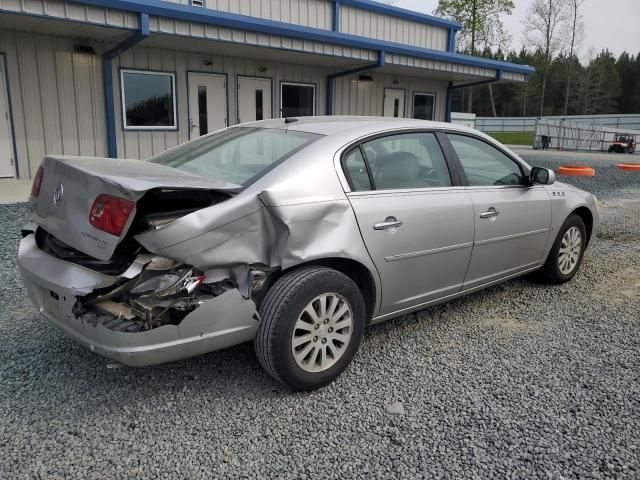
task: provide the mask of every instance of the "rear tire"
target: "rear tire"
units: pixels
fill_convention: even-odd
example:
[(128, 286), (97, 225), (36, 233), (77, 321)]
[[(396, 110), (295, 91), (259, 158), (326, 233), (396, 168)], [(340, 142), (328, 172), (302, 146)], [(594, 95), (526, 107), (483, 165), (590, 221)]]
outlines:
[(587, 244), (586, 229), (584, 222), (580, 216), (576, 214), (571, 214), (565, 221), (561, 228), (544, 265), (538, 273), (539, 279), (546, 283), (558, 284), (567, 282), (573, 278), (578, 270), (581, 264)]
[(362, 340), (365, 325), (366, 311), (362, 294), (354, 282), (341, 272), (321, 266), (306, 266), (286, 273), (274, 283), (266, 294), (259, 308), (261, 319), (254, 345), (257, 357), (261, 365), (273, 378), (295, 390), (314, 390), (331, 382), (343, 372), (352, 360)]

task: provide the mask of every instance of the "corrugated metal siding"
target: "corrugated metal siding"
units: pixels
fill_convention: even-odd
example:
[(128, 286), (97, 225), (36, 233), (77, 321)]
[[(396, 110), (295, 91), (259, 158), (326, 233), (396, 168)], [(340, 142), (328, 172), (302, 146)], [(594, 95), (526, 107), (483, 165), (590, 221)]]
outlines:
[(376, 13), (343, 5), (341, 9), (340, 22), (340, 31), (364, 37), (437, 50), (446, 51), (448, 40), (448, 30), (443, 28)]
[(348, 47), (320, 42), (295, 39), (274, 35), (270, 35), (191, 22), (157, 17), (151, 17), (150, 22), (151, 32), (221, 41), (280, 49), (294, 50), (302, 52), (337, 56), (354, 59), (375, 61), (377, 55), (376, 51)]
[(78, 21), (121, 28), (138, 28), (138, 18), (135, 13), (125, 12), (93, 6), (67, 2), (60, 0), (0, 0), (0, 9), (12, 12), (36, 15), (45, 15), (53, 18)]
[(503, 72), (502, 77), (505, 80), (507, 80), (519, 82), (525, 82), (527, 81), (527, 77), (523, 74), (519, 73), (507, 72)]
[(433, 70), (447, 72), (491, 78), (496, 76), (496, 69), (489, 69), (466, 65), (429, 60), (410, 56), (393, 54), (388, 54), (386, 57), (386, 63), (409, 67)]
[[(178, 119), (178, 131), (153, 132), (123, 131), (121, 119), (121, 107), (119, 100), (116, 105), (118, 153), (120, 157), (133, 158), (147, 158), (188, 140), (187, 71), (226, 73), (228, 77), (227, 88), (230, 124), (235, 124), (237, 117), (236, 106), (237, 76), (259, 76), (272, 78), (272, 115), (277, 118), (280, 102), (280, 81), (287, 81), (316, 84), (316, 111), (320, 115), (325, 113), (326, 77), (328, 70), (324, 68), (270, 62), (257, 60), (154, 48), (137, 47), (124, 53), (119, 60), (114, 60), (114, 82), (116, 99), (120, 99), (119, 68), (149, 69), (176, 73), (176, 83)], [(266, 73), (259, 72), (258, 67), (266, 67)], [(204, 61), (212, 63), (205, 66)]]
[[(332, 1), (324, 0), (204, 0), (205, 8), (283, 22), (323, 29), (332, 29)], [(191, 0), (168, 0), (174, 3), (189, 5)]]
[(98, 55), (73, 54), (73, 41), (67, 38), (4, 30), (0, 32), (0, 50), (6, 54), (13, 115), (13, 123), (21, 178), (30, 178), (45, 154), (57, 154), (106, 156), (105, 117), (101, 72), (101, 59)]
[(367, 74), (373, 76), (374, 82), (359, 82), (356, 75), (336, 79), (334, 103), (334, 115), (366, 115), (379, 116), (383, 115), (384, 88), (401, 89), (405, 91), (405, 117), (412, 118), (412, 100), (414, 92), (435, 94), (435, 120), (444, 121), (445, 117), (447, 81), (436, 80), (372, 72)]

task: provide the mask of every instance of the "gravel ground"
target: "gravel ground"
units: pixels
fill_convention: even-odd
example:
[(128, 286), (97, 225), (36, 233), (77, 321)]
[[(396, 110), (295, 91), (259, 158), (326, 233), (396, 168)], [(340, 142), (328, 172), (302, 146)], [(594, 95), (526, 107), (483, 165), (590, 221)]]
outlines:
[[(550, 288), (521, 278), (477, 294), (370, 328), (353, 365), (333, 384), (315, 393), (293, 394), (273, 382), (261, 369), (249, 344), (178, 363), (142, 369), (108, 369), (106, 361), (68, 339), (42, 320), (26, 299), (14, 262), (21, 223), (28, 217), (25, 205), (0, 206), (0, 305), (0, 478), (133, 478), (279, 477), (284, 478), (640, 478), (640, 175), (624, 173), (600, 159), (596, 179), (571, 179), (572, 183), (595, 192), (602, 201), (603, 229), (588, 251), (581, 271), (571, 283)], [(530, 156), (531, 163), (555, 166), (558, 158), (547, 154)]]

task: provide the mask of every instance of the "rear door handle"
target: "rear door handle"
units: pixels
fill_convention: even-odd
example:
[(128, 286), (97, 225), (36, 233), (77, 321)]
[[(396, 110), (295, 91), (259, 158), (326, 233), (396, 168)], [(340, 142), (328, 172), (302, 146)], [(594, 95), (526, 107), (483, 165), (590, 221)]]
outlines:
[(398, 220), (394, 217), (387, 217), (384, 222), (379, 222), (373, 225), (373, 229), (376, 230), (383, 230), (400, 227), (403, 223), (403, 222)]
[(497, 210), (493, 207), (490, 207), (487, 211), (483, 212), (479, 215), (481, 219), (482, 218), (489, 218), (498, 216), (500, 212), (496, 211)]

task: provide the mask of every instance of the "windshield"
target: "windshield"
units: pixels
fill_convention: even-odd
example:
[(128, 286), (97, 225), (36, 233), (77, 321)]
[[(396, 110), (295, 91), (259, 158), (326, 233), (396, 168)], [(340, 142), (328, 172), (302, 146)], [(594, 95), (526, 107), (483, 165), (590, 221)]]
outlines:
[(224, 130), (214, 134), (205, 136), (153, 157), (149, 161), (178, 169), (190, 173), (236, 185), (247, 185), (261, 176), (274, 166), (321, 137), (321, 135), (281, 129), (246, 127), (238, 127)]

